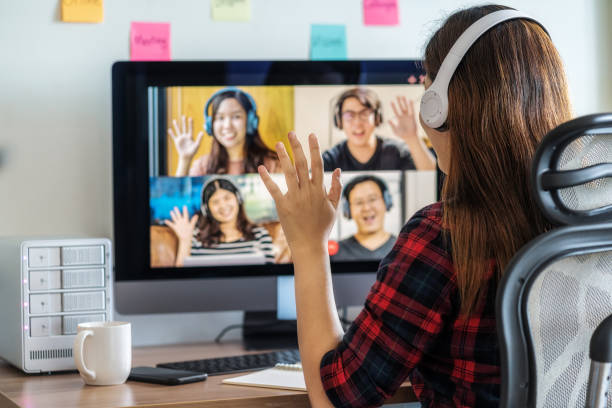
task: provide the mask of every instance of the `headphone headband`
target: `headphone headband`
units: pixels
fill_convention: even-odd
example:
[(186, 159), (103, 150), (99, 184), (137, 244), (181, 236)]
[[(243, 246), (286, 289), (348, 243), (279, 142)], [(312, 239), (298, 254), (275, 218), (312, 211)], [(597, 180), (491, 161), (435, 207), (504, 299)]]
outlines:
[(464, 31), (455, 42), (444, 59), (434, 81), (421, 98), (420, 115), (427, 126), (431, 128), (439, 128), (445, 123), (448, 113), (448, 89), (450, 81), (459, 64), (472, 45), (486, 32), (493, 27), (503, 22), (514, 19), (525, 19), (533, 21), (539, 25), (548, 33), (544, 27), (536, 20), (530, 16), (517, 10), (500, 10), (488, 14), (482, 17), (475, 22)]
[(250, 94), (236, 87), (230, 86), (216, 91), (207, 101), (204, 108), (204, 118), (205, 130), (210, 136), (214, 136), (213, 125), (213, 116), (208, 114), (210, 106), (215, 98), (219, 95), (226, 92), (233, 92), (239, 94), (244, 95), (250, 104), (251, 105), (250, 109), (246, 109), (247, 119), (247, 135), (251, 134), (257, 130), (259, 119), (256, 112), (257, 108), (255, 101)]

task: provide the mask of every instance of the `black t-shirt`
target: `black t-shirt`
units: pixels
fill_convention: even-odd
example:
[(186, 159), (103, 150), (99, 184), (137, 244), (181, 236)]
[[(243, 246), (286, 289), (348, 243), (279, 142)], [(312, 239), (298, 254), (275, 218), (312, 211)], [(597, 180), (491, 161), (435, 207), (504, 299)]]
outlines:
[(346, 140), (325, 151), (322, 155), (324, 166), (324, 171), (332, 171), (337, 168), (346, 171), (385, 170), (414, 170), (416, 169), (409, 150), (406, 145), (401, 142), (376, 136), (377, 144), (374, 155), (365, 163), (360, 162), (352, 156), (348, 148)]
[(396, 236), (392, 235), (387, 241), (379, 247), (374, 250), (371, 250), (361, 245), (354, 236), (344, 239), (339, 242), (339, 248), (337, 253), (331, 257), (331, 260), (338, 261), (350, 261), (367, 260), (378, 261), (385, 257), (392, 249), (396, 240)]

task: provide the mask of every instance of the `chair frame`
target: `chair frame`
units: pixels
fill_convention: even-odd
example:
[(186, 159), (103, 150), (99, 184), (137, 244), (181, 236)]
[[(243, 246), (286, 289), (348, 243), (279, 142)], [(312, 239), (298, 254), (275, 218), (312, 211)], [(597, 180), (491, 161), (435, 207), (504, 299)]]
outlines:
[(498, 288), (496, 303), (497, 327), (500, 343), (502, 369), (501, 378), (501, 407), (535, 407), (537, 399), (537, 387), (535, 387), (536, 373), (534, 350), (528, 323), (527, 304), (528, 294), (538, 275), (548, 266), (564, 257), (612, 250), (612, 222), (599, 224), (590, 224), (563, 227), (553, 230), (538, 237), (525, 246), (517, 253), (508, 266)]

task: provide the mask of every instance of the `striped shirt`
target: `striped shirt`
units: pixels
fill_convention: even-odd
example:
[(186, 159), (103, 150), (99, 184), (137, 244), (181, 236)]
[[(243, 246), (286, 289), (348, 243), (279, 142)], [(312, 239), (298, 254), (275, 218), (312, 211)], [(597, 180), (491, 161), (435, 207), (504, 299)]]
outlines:
[(272, 240), (266, 229), (262, 227), (254, 227), (253, 231), (255, 239), (247, 241), (243, 239), (231, 242), (222, 242), (210, 247), (204, 247), (198, 237), (200, 230), (196, 228), (193, 235), (192, 240), (191, 256), (222, 255), (257, 254), (262, 254), (265, 259), (265, 263), (274, 263), (274, 248)]

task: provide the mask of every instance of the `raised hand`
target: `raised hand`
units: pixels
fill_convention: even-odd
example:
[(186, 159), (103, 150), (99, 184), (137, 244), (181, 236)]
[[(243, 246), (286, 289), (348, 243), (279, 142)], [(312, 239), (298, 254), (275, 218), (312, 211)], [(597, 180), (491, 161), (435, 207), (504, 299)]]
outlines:
[(395, 135), (410, 145), (415, 142), (418, 142), (418, 134), (417, 119), (415, 116), (414, 103), (411, 99), (409, 102), (405, 96), (398, 96), (395, 103), (393, 100), (391, 103), (393, 111), (396, 117), (396, 121), (389, 120), (389, 123)]
[(340, 198), (341, 188), (339, 168), (334, 171), (330, 191), (326, 192), (323, 180), (323, 164), (317, 137), (313, 134), (309, 134), (309, 142), (311, 161), (311, 175), (309, 175), (308, 164), (300, 143), (292, 131), (289, 135), (289, 139), (294, 155), (296, 165), (293, 165), (283, 143), (277, 143), (276, 148), (287, 186), (287, 192), (283, 194), (264, 166), (259, 166), (258, 171), (268, 191), (274, 199), (281, 224), (290, 247), (293, 254), (304, 251), (326, 247), (328, 237), (335, 220), (336, 209)]
[(165, 220), (164, 223), (173, 230), (180, 242), (181, 241), (191, 241), (192, 236), (194, 231), (198, 216), (194, 214), (190, 220), (188, 212), (186, 205), (182, 207), (182, 213), (176, 205), (171, 211), (170, 214), (172, 221), (168, 220)]
[(179, 157), (179, 164), (177, 170), (176, 176), (186, 176), (189, 165), (200, 145), (203, 135), (203, 131), (199, 132), (195, 140), (193, 140), (193, 119), (190, 117), (186, 119), (186, 117), (182, 115), (180, 126), (176, 119), (173, 119), (173, 129), (168, 127), (168, 133), (173, 141)]

